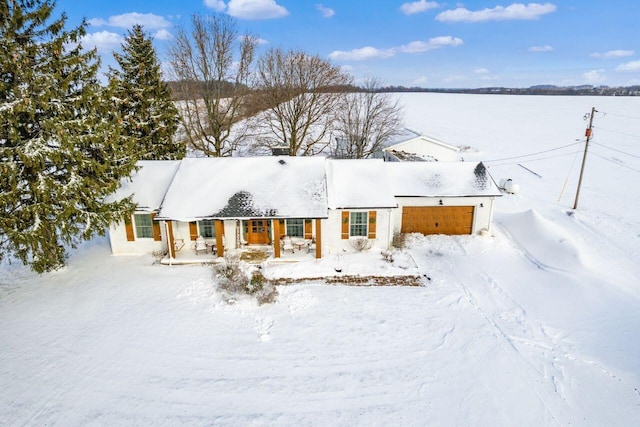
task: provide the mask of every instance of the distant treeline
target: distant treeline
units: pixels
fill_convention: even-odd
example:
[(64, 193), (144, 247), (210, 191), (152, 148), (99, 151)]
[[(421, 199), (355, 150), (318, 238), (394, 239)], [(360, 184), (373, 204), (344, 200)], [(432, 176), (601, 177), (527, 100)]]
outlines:
[[(497, 87), (452, 89), (446, 88), (431, 88), (396, 86), (386, 86), (377, 90), (380, 92), (417, 92), (440, 93), (486, 94), (531, 95), (554, 95), (577, 96), (640, 96), (640, 86), (616, 87), (600, 86), (596, 87), (589, 85), (564, 87), (549, 85), (539, 85), (526, 88), (515, 88)], [(348, 86), (325, 88), (329, 92), (361, 92), (363, 89), (357, 86), (348, 85)], [(174, 100), (184, 99), (185, 94), (179, 94), (177, 90), (177, 83), (169, 81), (168, 85), (172, 92)], [(233, 92), (233, 84), (228, 82), (223, 82), (222, 87), (219, 88), (223, 97), (229, 95)], [(201, 93), (204, 83), (194, 81), (189, 83), (194, 93)], [(210, 90), (219, 90), (215, 87), (211, 87)], [(184, 92), (185, 88), (183, 85), (182, 89)], [(259, 90), (254, 93), (258, 94)]]
[(432, 88), (411, 87), (397, 86), (389, 86), (381, 88), (380, 91), (385, 92), (420, 92), (443, 93), (487, 94), (533, 95), (558, 95), (581, 96), (640, 96), (640, 86), (616, 87), (600, 86), (596, 87), (589, 85), (564, 87), (549, 85), (539, 85), (526, 88), (516, 88), (496, 87), (460, 89)]

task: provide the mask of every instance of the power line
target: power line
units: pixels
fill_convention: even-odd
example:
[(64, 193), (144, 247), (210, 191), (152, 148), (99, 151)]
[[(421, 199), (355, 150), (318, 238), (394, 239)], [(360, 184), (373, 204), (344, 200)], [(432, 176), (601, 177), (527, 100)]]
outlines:
[(532, 162), (551, 159), (569, 156), (569, 155), (573, 155), (582, 151), (578, 149), (578, 151), (551, 156), (533, 159), (521, 160), (513, 162), (501, 163), (496, 164), (488, 165), (488, 167), (495, 166), (500, 166), (516, 164), (520, 162)]
[(604, 116), (605, 115), (608, 115), (620, 117), (627, 118), (635, 119), (640, 120), (640, 117), (625, 115), (613, 113), (606, 112), (602, 112)]
[(640, 139), (640, 136), (636, 135), (629, 134), (621, 132), (608, 129), (597, 126), (595, 126), (593, 127), (599, 130), (602, 130), (617, 134), (630, 137), (636, 138)]
[(592, 154), (602, 159), (610, 162), (618, 166), (623, 167), (630, 170), (635, 172), (640, 173), (640, 170), (635, 169), (620, 163), (608, 158), (592, 152)]
[(511, 157), (498, 159), (483, 161), (485, 163), (496, 162), (506, 160), (520, 159), (525, 157), (529, 157), (549, 152), (558, 150), (576, 145), (580, 144), (580, 142), (574, 142), (576, 143), (569, 144), (559, 147), (554, 148), (547, 150), (537, 152), (518, 156)]
[(607, 146), (596, 142), (593, 142), (593, 145), (594, 144), (607, 149), (621, 153), (635, 158), (639, 158), (640, 160), (640, 156), (629, 153), (626, 152), (621, 150), (610, 147)]

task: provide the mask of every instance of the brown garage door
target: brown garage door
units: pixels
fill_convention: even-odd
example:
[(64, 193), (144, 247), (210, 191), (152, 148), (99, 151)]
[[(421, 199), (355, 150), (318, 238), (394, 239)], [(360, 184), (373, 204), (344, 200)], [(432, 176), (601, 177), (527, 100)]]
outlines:
[(401, 233), (407, 233), (416, 232), (424, 234), (445, 234), (449, 235), (460, 234), (471, 234), (473, 221), (474, 206), (448, 206), (426, 207), (403, 207)]

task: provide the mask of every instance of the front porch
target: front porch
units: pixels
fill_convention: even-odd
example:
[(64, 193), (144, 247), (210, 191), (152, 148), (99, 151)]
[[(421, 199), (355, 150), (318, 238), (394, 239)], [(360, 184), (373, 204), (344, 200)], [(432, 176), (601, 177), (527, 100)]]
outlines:
[(208, 219), (188, 222), (165, 220), (164, 225), (166, 230), (168, 255), (162, 260), (162, 264), (177, 264), (210, 263), (232, 251), (238, 251), (246, 257), (252, 252), (267, 251), (270, 258), (280, 259), (284, 261), (322, 257), (321, 232), (321, 218), (299, 219), (261, 218), (263, 219)]
[[(274, 246), (261, 244), (253, 245), (246, 244), (240, 248), (228, 249), (224, 249), (225, 253), (232, 253), (239, 254), (240, 260), (251, 264), (272, 263), (284, 263), (304, 261), (308, 261), (316, 259), (314, 246), (307, 246), (295, 247), (291, 250), (282, 250), (279, 257), (275, 256)], [(169, 252), (160, 262), (164, 265), (212, 264), (220, 262), (224, 259), (224, 255), (219, 256), (215, 246), (207, 246), (207, 252), (196, 252), (195, 248), (192, 244), (190, 247), (184, 247), (174, 252), (172, 257)]]

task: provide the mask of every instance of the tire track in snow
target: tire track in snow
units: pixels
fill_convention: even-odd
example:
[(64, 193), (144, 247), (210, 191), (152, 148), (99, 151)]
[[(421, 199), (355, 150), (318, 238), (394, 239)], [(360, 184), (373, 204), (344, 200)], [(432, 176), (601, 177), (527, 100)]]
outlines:
[[(507, 333), (504, 326), (500, 328), (513, 345), (522, 344), (541, 352), (541, 356), (536, 356), (533, 360), (548, 360), (551, 367), (551, 373), (547, 369), (547, 365), (542, 365), (542, 370), (537, 368), (531, 361), (527, 360), (528, 364), (540, 375), (547, 380), (551, 380), (554, 386), (554, 390), (566, 403), (567, 399), (561, 384), (557, 381), (564, 379), (564, 371), (556, 364), (557, 355), (565, 353), (552, 337), (548, 335), (542, 324), (530, 321), (526, 309), (502, 289), (494, 278), (483, 272), (481, 275), (486, 285), (492, 292), (487, 294), (494, 297), (499, 296), (495, 299), (496, 305), (500, 304), (504, 310), (499, 312), (498, 316), (501, 322), (509, 326), (515, 324), (519, 327), (523, 336), (516, 336), (515, 331)], [(520, 355), (524, 357), (523, 353), (519, 351)]]
[[(559, 406), (566, 404), (566, 397), (555, 381), (551, 379), (557, 375), (563, 377), (561, 372), (551, 363), (557, 374), (551, 375), (537, 368), (518, 347), (512, 335), (506, 332), (504, 328), (486, 310), (462, 280), (453, 280), (454, 285), (465, 295), (467, 300), (489, 326), (500, 347), (527, 381), (531, 388), (550, 416), (554, 423), (561, 425), (566, 424), (566, 420), (561, 420), (557, 414), (563, 412), (558, 410)], [(501, 304), (518, 312), (525, 313), (521, 306), (510, 298), (505, 298), (504, 292), (495, 290), (498, 288), (497, 284), (490, 276), (483, 274), (483, 278), (486, 284), (493, 282), (493, 288), (488, 294), (495, 301), (491, 303), (495, 306)], [(519, 316), (525, 331), (529, 333), (533, 330), (523, 316)], [(534, 342), (539, 340), (548, 341), (549, 337), (545, 335), (536, 338)], [(551, 383), (552, 391), (548, 390), (544, 385)], [(548, 343), (545, 347), (552, 348), (554, 343)], [(557, 399), (563, 401), (558, 403)]]

